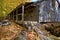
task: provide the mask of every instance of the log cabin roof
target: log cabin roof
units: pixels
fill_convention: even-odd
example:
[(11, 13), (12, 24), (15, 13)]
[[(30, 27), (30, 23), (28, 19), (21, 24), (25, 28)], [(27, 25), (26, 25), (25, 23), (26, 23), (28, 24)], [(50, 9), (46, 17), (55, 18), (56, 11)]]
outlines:
[[(24, 6), (25, 8), (26, 9), (32, 7), (30, 8), (34, 8), (34, 4), (35, 6), (40, 5), (41, 2), (44, 2), (42, 1), (37, 1), (35, 2), (25, 2)], [(22, 5), (24, 4), (19, 4), (21, 5), (18, 5), (15, 9), (10, 12), (11, 13), (17, 10), (18, 9), (22, 9)], [(57, 1), (59, 5), (60, 8), (60, 4), (59, 1)]]
[[(40, 5), (41, 2), (43, 2), (43, 0), (42, 1), (30, 2), (25, 2), (24, 7), (26, 8), (24, 9), (31, 8), (29, 7), (34, 8), (36, 6)], [(18, 5), (14, 10), (12, 10), (9, 14), (17, 10), (18, 9), (22, 9), (22, 5), (24, 4), (22, 4)]]
[[(30, 8), (34, 8), (34, 4), (37, 4), (34, 2), (26, 2), (24, 5), (26, 11), (28, 8), (32, 9)], [(13, 11), (9, 12), (11, 13), (17, 10), (17, 9), (21, 9), (22, 11), (22, 5), (24, 4), (20, 4), (20, 5), (16, 7)]]

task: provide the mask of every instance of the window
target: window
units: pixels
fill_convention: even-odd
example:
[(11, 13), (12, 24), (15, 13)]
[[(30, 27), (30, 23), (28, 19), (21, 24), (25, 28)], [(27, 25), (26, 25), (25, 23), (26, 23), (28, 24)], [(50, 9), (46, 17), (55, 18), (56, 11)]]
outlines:
[(18, 15), (18, 20), (22, 20), (22, 15)]

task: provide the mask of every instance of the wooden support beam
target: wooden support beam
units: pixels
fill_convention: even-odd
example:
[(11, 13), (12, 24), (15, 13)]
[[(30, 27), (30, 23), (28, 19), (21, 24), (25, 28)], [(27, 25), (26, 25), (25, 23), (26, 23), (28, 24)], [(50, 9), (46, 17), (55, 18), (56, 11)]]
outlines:
[(13, 21), (14, 19), (14, 11), (13, 13)]
[(16, 11), (16, 23), (18, 20), (18, 14), (17, 16), (18, 12), (18, 8)]
[(10, 15), (8, 15), (8, 19), (10, 20)]
[(31, 6), (31, 4), (27, 6), (24, 7), (27, 8)]
[(24, 20), (24, 5), (22, 5), (22, 23)]

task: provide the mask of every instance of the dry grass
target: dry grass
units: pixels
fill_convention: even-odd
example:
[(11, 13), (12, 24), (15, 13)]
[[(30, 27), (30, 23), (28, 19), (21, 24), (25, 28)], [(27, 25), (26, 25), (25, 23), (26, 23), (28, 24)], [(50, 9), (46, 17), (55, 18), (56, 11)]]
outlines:
[(3, 40), (13, 40), (17, 35), (18, 34), (22, 31), (21, 30), (25, 29), (13, 22), (11, 22), (11, 25), (5, 26), (1, 26), (0, 29), (0, 39)]

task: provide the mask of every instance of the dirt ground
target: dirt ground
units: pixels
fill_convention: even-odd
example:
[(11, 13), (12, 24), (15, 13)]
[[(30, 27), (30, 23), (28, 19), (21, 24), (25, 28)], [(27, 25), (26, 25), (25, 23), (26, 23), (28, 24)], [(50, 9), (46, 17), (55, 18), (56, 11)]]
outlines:
[(21, 31), (22, 30), (26, 29), (24, 28), (23, 28), (17, 24), (13, 22), (10, 23), (12, 24), (5, 26), (0, 26), (0, 40), (13, 40)]
[[(24, 39), (24, 36), (27, 37), (27, 40), (40, 40), (41, 39), (41, 40), (43, 39), (46, 40), (48, 36), (49, 37), (50, 36), (50, 32), (49, 32), (45, 29), (45, 27), (50, 27), (51, 26), (51, 24), (54, 24), (54, 26), (56, 25), (56, 26), (59, 26), (57, 24), (54, 24), (54, 23), (47, 23), (47, 24), (42, 24), (41, 26), (40, 24), (35, 25), (35, 24), (32, 25), (32, 24), (30, 26), (32, 26), (35, 29), (31, 31), (26, 30), (26, 28), (23, 27), (23, 26), (21, 26), (15, 23), (15, 22), (11, 22), (10, 25), (6, 25), (6, 26), (0, 26), (0, 40), (15, 40), (15, 38), (17, 38), (16, 40), (20, 40), (19, 38), (22, 37), (23, 39), (20, 39), (23, 40), (23, 39), (26, 40)], [(25, 33), (23, 32), (23, 30), (26, 30)], [(51, 40), (48, 38), (48, 40)], [(22, 32), (22, 34), (20, 34)], [(57, 30), (57, 29), (54, 29)], [(22, 34), (24, 34), (22, 35)], [(35, 26), (35, 27), (34, 27)], [(39, 30), (38, 29), (39, 29)], [(59, 29), (60, 30), (60, 29)], [(17, 38), (18, 37), (18, 38)]]

